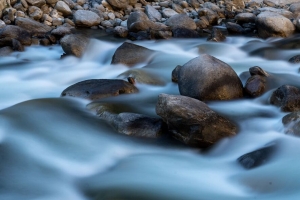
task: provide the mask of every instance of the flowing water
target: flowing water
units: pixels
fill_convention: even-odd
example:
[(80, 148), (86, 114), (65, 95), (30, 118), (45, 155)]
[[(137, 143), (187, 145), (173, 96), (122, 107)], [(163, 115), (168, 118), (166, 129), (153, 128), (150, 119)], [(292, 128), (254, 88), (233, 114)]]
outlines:
[[(60, 98), (60, 93), (67, 87), (82, 80), (98, 78), (114, 78), (129, 69), (122, 65), (110, 65), (112, 55), (122, 41), (93, 40), (83, 58), (68, 57), (61, 60), (60, 56), (63, 52), (60, 46), (43, 47), (39, 46), (28, 47), (24, 53), (16, 52), (9, 56), (0, 58), (0, 92), (0, 200), (41, 200), (138, 199), (167, 199), (172, 200), (205, 199), (300, 199), (300, 139), (294, 136), (285, 134), (281, 119), (286, 114), (268, 103), (272, 89), (259, 98), (220, 102), (207, 102), (212, 109), (237, 123), (240, 131), (236, 137), (224, 139), (208, 151), (204, 152), (164, 141), (147, 140), (118, 134), (110, 127), (97, 119), (95, 115), (85, 108), (89, 101), (72, 98)], [(155, 116), (155, 104), (159, 93), (179, 94), (177, 85), (171, 82), (171, 71), (178, 65), (182, 65), (191, 59), (205, 53), (212, 55), (232, 66), (238, 75), (252, 67), (257, 65), (278, 78), (280, 83), (289, 83), (300, 87), (298, 70), (299, 65), (286, 62), (289, 58), (300, 53), (300, 49), (275, 49), (263, 52), (263, 47), (268, 47), (271, 41), (259, 41), (253, 38), (233, 37), (222, 43), (209, 43), (204, 39), (153, 41), (143, 41), (134, 43), (158, 51), (149, 64), (143, 63), (133, 67), (146, 69), (166, 82), (166, 86), (152, 86), (138, 83), (139, 93), (115, 97), (109, 100), (135, 106), (139, 113)], [(268, 161), (259, 167), (247, 170), (238, 163), (237, 159), (244, 154), (261, 148), (269, 144), (276, 144), (276, 150)]]

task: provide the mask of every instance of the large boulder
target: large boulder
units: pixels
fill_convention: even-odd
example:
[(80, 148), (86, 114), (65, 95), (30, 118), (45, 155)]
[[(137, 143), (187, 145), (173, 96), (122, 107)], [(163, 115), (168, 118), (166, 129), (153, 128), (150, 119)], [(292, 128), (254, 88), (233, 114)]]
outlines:
[(89, 42), (89, 38), (81, 34), (71, 34), (63, 37), (60, 41), (62, 48), (67, 55), (73, 55), (77, 57), (81, 57), (83, 54)]
[(23, 45), (31, 45), (32, 42), (30, 33), (24, 29), (17, 26), (12, 25), (8, 25), (1, 29), (0, 30), (0, 45), (3, 46), (10, 46), (12, 39), (16, 39), (17, 40)]
[(198, 100), (188, 97), (176, 95), (160, 94), (156, 106), (156, 113), (161, 116), (164, 122), (167, 123), (168, 128), (174, 138), (188, 145), (202, 148), (210, 146), (218, 141), (223, 138), (236, 135), (237, 130), (236, 126), (226, 119), (220, 116), (215, 112), (210, 109), (206, 104)]
[(185, 64), (179, 69), (178, 78), (178, 82), (179, 90), (181, 95), (187, 96), (198, 99), (203, 101), (214, 100), (227, 100), (241, 98), (243, 95), (243, 87), (241, 82), (239, 78), (233, 69), (229, 65), (214, 57), (206, 54), (204, 54), (191, 60)]
[(20, 27), (26, 30), (34, 36), (46, 36), (44, 35), (52, 30), (52, 28), (44, 24), (38, 22), (29, 18), (16, 17), (15, 24)]
[(257, 16), (257, 20), (256, 21), (258, 32), (258, 36), (262, 38), (275, 37), (286, 37), (290, 36), (294, 33), (295, 29), (295, 27), (291, 21), (287, 18), (279, 14), (272, 12), (263, 12)]
[(141, 46), (133, 44), (133, 43), (124, 42), (120, 47), (119, 46), (113, 55), (111, 64), (118, 64), (120, 63), (126, 65), (130, 67), (136, 65), (136, 64), (150, 61), (155, 51), (151, 50)]
[(300, 109), (300, 90), (296, 87), (289, 85), (283, 85), (277, 89), (273, 92), (271, 97), (270, 99), (270, 103), (277, 106), (281, 107), (281, 110), (285, 112), (299, 111)]
[(99, 25), (101, 21), (100, 17), (95, 13), (91, 11), (85, 10), (77, 10), (74, 14), (73, 16), (76, 26), (85, 27), (90, 27)]
[(184, 28), (194, 30), (197, 28), (196, 24), (193, 19), (192, 19), (185, 14), (176, 14), (171, 17), (166, 21), (166, 25), (171, 27), (173, 29), (180, 28)]
[(123, 94), (136, 93), (138, 92), (138, 89), (133, 85), (125, 81), (116, 79), (90, 79), (92, 80), (88, 80), (82, 81), (70, 86), (64, 90), (61, 94), (62, 97), (66, 96), (82, 98), (91, 100), (95, 100), (107, 97), (115, 96)]

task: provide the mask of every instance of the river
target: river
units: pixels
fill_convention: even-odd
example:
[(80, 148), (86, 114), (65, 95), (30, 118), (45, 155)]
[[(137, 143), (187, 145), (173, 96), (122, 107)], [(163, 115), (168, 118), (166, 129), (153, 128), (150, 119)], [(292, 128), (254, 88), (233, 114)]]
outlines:
[[(74, 98), (60, 98), (61, 92), (70, 85), (85, 79), (114, 78), (129, 69), (124, 65), (110, 65), (113, 53), (122, 41), (93, 40), (82, 58), (68, 57), (60, 60), (63, 51), (60, 46), (28, 46), (24, 52), (15, 52), (9, 56), (0, 58), (0, 192), (0, 200), (72, 200), (153, 199), (184, 200), (217, 199), (299, 199), (300, 177), (300, 138), (285, 133), (281, 120), (286, 113), (281, 112), (279, 108), (269, 104), (269, 98), (273, 90), (267, 92), (259, 98), (219, 102), (208, 102), (209, 107), (238, 124), (239, 132), (235, 137), (222, 140), (207, 152), (161, 141), (134, 138), (118, 134), (86, 108), (88, 101)], [(299, 65), (286, 62), (289, 58), (300, 53), (300, 49), (275, 49), (264, 51), (259, 49), (270, 46), (271, 40), (267, 41), (242, 37), (228, 37), (224, 43), (212, 43), (202, 39), (185, 39), (154, 41), (139, 41), (134, 43), (159, 52), (149, 64), (142, 63), (134, 67), (147, 69), (168, 83), (164, 86), (152, 86), (144, 84), (137, 84), (141, 93), (118, 96), (112, 100), (135, 106), (140, 113), (155, 116), (155, 104), (159, 93), (179, 94), (177, 85), (171, 82), (171, 72), (177, 65), (181, 65), (203, 53), (212, 55), (232, 66), (238, 75), (254, 66), (259, 66), (268, 72), (282, 78), (282, 83), (292, 83), (300, 87)], [(271, 144), (276, 144), (276, 150), (268, 161), (261, 166), (248, 170), (242, 167), (237, 160), (240, 156)]]

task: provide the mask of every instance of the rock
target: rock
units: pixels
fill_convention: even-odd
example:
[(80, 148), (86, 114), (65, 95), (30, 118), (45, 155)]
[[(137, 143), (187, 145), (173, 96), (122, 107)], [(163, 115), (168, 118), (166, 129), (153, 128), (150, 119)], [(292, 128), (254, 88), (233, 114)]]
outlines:
[(43, 15), (43, 12), (38, 7), (34, 6), (30, 6), (28, 10), (28, 14), (32, 19), (37, 20), (41, 19)]
[(61, 25), (63, 26), (58, 26), (57, 28), (52, 30), (51, 33), (53, 35), (54, 35), (59, 38), (72, 33), (71, 30), (75, 27), (73, 27), (69, 25)]
[(256, 97), (260, 96), (265, 92), (266, 88), (266, 79), (263, 77), (259, 75), (252, 75), (247, 81), (245, 87), (245, 92), (251, 97)]
[(272, 157), (275, 153), (277, 149), (276, 146), (276, 144), (268, 144), (270, 145), (266, 145), (266, 147), (261, 148), (251, 152), (243, 155), (237, 159), (237, 162), (242, 165), (245, 169), (252, 169), (260, 166), (263, 165), (272, 159)]
[(209, 108), (206, 104), (198, 100), (188, 97), (176, 95), (160, 94), (156, 106), (156, 113), (161, 116), (164, 122), (167, 123), (168, 129), (171, 133), (174, 138), (188, 145), (197, 147), (202, 148), (207, 147), (212, 145), (223, 138), (236, 135), (237, 130), (236, 126), (226, 119), (220, 116)]
[(297, 88), (293, 86), (289, 85), (283, 85), (277, 89), (273, 92), (271, 97), (270, 99), (270, 103), (277, 106), (281, 107), (281, 110), (285, 112), (289, 112), (296, 111), (300, 110), (300, 90)]
[(88, 80), (82, 81), (70, 86), (64, 90), (61, 94), (61, 96), (66, 96), (82, 98), (86, 99), (93, 100), (101, 99), (107, 97), (115, 96), (123, 94), (137, 93), (138, 89), (133, 85), (129, 83), (122, 80), (112, 79), (90, 79), (92, 80)]
[(282, 122), (284, 125), (285, 129), (285, 133), (287, 134), (294, 135), (299, 137), (300, 135), (300, 122), (299, 118), (300, 116), (300, 112), (298, 111), (294, 112), (293, 112), (289, 114), (288, 114), (282, 118)]
[[(12, 25), (8, 25), (1, 29), (0, 30), (0, 44), (2, 44), (1, 46), (11, 46), (11, 43), (12, 39), (16, 39), (17, 40), (23, 45), (31, 45), (31, 34), (27, 31), (17, 26)], [(4, 44), (6, 44), (6, 45), (2, 45)]]
[(131, 32), (136, 32), (143, 31), (151, 29), (160, 30), (166, 28), (166, 26), (158, 23), (155, 23), (149, 20), (149, 19), (145, 13), (140, 11), (135, 11), (137, 12), (132, 12), (128, 18), (127, 23), (127, 27), (130, 33)]
[(8, 46), (7, 46), (0, 48), (0, 57), (7, 56), (9, 56), (13, 51), (12, 47)]
[(128, 66), (131, 67), (139, 63), (141, 63), (148, 62), (152, 57), (155, 52), (156, 51), (151, 50), (141, 46), (136, 45), (132, 43), (124, 42), (120, 47), (119, 46), (113, 55), (111, 64), (118, 64), (120, 63)]
[(204, 54), (191, 60), (182, 66), (179, 71), (178, 82), (179, 90), (181, 95), (187, 96), (198, 99), (203, 101), (216, 100), (227, 100), (239, 98), (243, 97), (243, 87), (241, 82), (239, 78), (233, 69), (227, 64), (210, 55)]
[(287, 61), (294, 64), (300, 63), (300, 55), (295, 55), (297, 56), (294, 56)]
[(197, 27), (195, 22), (189, 17), (185, 14), (177, 14), (172, 16), (166, 21), (166, 25), (171, 27), (173, 29), (179, 28), (183, 28), (187, 29), (196, 30)]
[(46, 3), (49, 4), (55, 4), (60, 0), (46, 0)]
[(245, 7), (245, 5), (244, 0), (232, 0), (232, 2), (237, 9), (244, 9)]
[(271, 3), (272, 3), (276, 5), (277, 6), (286, 6), (284, 5), (295, 3), (300, 2), (299, 0), (255, 0), (258, 1), (268, 3), (266, 2)]
[(162, 10), (162, 13), (163, 17), (168, 18), (169, 18), (174, 15), (179, 14), (177, 12), (172, 9), (168, 8), (166, 8)]
[(187, 0), (187, 3), (190, 5), (194, 8), (199, 8), (200, 6), (199, 2), (196, 0)]
[(146, 5), (148, 6), (145, 6), (145, 13), (151, 21), (155, 22), (156, 21), (161, 21), (162, 17), (161, 13), (155, 9), (155, 8), (150, 5)]
[(46, 1), (44, 0), (26, 0), (29, 5), (34, 6), (41, 8), (42, 6), (46, 4)]
[(271, 12), (279, 14), (289, 19), (292, 19), (296, 16), (293, 13), (285, 9), (277, 9), (273, 7), (262, 7), (264, 8), (260, 8), (259, 11), (262, 12)]
[(4, 23), (1, 19), (0, 22), (0, 29), (4, 28), (6, 26), (5, 21)]
[(16, 17), (15, 24), (18, 26), (26, 30), (34, 36), (44, 36), (46, 33), (51, 31), (52, 29), (52, 28), (44, 24), (38, 22), (29, 18), (24, 18), (18, 17), (17, 19)]
[(134, 79), (135, 82), (145, 84), (160, 86), (162, 86), (166, 85), (166, 82), (156, 74), (149, 71), (150, 70), (144, 69), (140, 69), (133, 69), (126, 71), (116, 77), (121, 78), (125, 78), (125, 79), (129, 78), (129, 77)]
[(128, 3), (128, 1), (126, 0), (106, 0), (110, 5), (118, 9), (125, 9), (127, 7)]
[(77, 10), (74, 14), (74, 21), (77, 27), (78, 26), (83, 27), (87, 27), (98, 26), (100, 24), (101, 20), (99, 16), (95, 13), (91, 11), (85, 10)]
[(24, 46), (20, 43), (21, 42), (15, 39), (12, 39), (12, 45), (11, 45), (13, 50), (16, 51), (20, 51), (20, 52), (24, 51)]
[(290, 36), (294, 33), (295, 29), (294, 25), (293, 24), (290, 20), (283, 16), (276, 13), (268, 12), (263, 12), (257, 16), (257, 20), (256, 21), (258, 32), (258, 36), (262, 38), (275, 37), (286, 37)]
[(178, 78), (179, 74), (178, 76), (179, 71), (182, 66), (181, 65), (177, 65), (173, 71), (172, 72), (172, 77), (171, 75), (172, 82), (178, 83), (176, 82), (178, 82)]
[(252, 13), (240, 13), (235, 16), (235, 20), (236, 20), (238, 24), (251, 23), (255, 23), (256, 19), (256, 15), (255, 15)]
[(226, 25), (226, 27), (229, 33), (234, 34), (244, 34), (245, 32), (245, 30), (238, 24), (230, 22), (227, 22)]
[(183, 28), (176, 28), (172, 30), (173, 36), (175, 38), (198, 38), (200, 37), (197, 31), (189, 29)]
[(290, 5), (289, 10), (291, 12), (295, 14), (298, 14), (300, 11), (300, 2), (298, 3), (294, 3)]
[(78, 34), (71, 34), (63, 37), (60, 41), (62, 48), (67, 55), (73, 55), (77, 57), (81, 57), (83, 54), (89, 42), (89, 38), (85, 37), (84, 35)]
[(270, 76), (269, 75), (268, 73), (258, 66), (254, 66), (254, 67), (249, 68), (249, 71), (251, 76), (258, 75), (266, 77)]
[(128, 36), (128, 32), (127, 28), (126, 28), (122, 26), (116, 26), (114, 29), (115, 36), (123, 38), (126, 38)]
[(66, 3), (62, 1), (58, 1), (55, 6), (54, 9), (58, 10), (57, 11), (62, 13), (64, 15), (62, 16), (67, 16), (72, 15), (72, 12), (70, 8)]
[(210, 25), (216, 25), (218, 24), (218, 20), (219, 18), (218, 14), (217, 14), (211, 10), (207, 8), (203, 8), (205, 9), (199, 9), (199, 11), (198, 12), (200, 17), (205, 17)]
[(208, 38), (207, 40), (210, 41), (216, 42), (220, 42), (226, 40), (226, 37), (220, 29), (214, 27), (212, 30), (211, 34)]

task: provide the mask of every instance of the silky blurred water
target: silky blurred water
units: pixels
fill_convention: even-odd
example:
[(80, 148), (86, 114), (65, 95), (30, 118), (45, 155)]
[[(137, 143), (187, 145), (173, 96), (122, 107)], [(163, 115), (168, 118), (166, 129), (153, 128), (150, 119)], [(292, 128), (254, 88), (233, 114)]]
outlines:
[[(85, 108), (89, 101), (72, 98), (60, 98), (60, 93), (67, 87), (77, 82), (88, 79), (113, 78), (128, 70), (127, 66), (110, 64), (113, 53), (122, 43), (104, 41), (93, 39), (86, 52), (82, 58), (69, 57), (60, 59), (63, 52), (60, 46), (43, 47), (39, 46), (27, 47), (25, 52), (16, 52), (9, 56), (0, 58), (0, 140), (0, 200), (33, 200), (146, 199), (167, 199), (171, 200), (194, 199), (299, 199), (300, 177), (299, 167), (300, 138), (285, 134), (281, 119), (285, 114), (280, 109), (269, 104), (269, 98), (274, 88), (258, 98), (219, 102), (207, 102), (210, 108), (233, 121), (239, 128), (239, 134), (232, 138), (225, 138), (208, 151), (202, 151), (171, 143), (164, 140), (148, 140), (120, 135)], [(141, 113), (156, 117), (155, 104), (159, 93), (179, 94), (177, 85), (171, 82), (171, 72), (178, 65), (182, 65), (201, 54), (207, 53), (231, 65), (239, 76), (253, 66), (260, 66), (275, 77), (280, 84), (287, 83), (300, 86), (298, 70), (299, 65), (286, 62), (289, 58), (300, 53), (300, 49), (275, 49), (259, 54), (250, 53), (260, 51), (262, 47), (270, 46), (270, 41), (263, 41), (252, 38), (230, 37), (223, 43), (209, 43), (205, 39), (149, 41), (140, 41), (134, 43), (158, 51), (150, 63), (139, 63), (134, 69), (144, 68), (166, 82), (165, 86), (154, 86), (138, 83), (139, 93), (115, 97), (106, 100), (131, 104)], [(254, 169), (246, 170), (236, 160), (242, 155), (270, 144), (276, 144), (277, 150), (269, 161)]]

